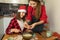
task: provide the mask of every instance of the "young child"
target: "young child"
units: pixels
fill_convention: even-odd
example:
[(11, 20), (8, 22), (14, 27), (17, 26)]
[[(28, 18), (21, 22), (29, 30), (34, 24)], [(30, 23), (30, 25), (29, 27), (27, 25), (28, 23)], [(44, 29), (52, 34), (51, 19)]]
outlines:
[[(26, 18), (27, 21), (26, 25), (29, 25), (28, 27), (26, 27), (27, 29), (31, 29), (33, 32), (36, 32), (39, 33), (43, 31), (44, 24), (47, 22), (47, 15), (46, 14), (45, 6), (44, 5), (41, 5), (41, 2), (39, 0), (29, 0), (28, 14)], [(30, 24), (30, 25), (29, 24)]]
[(23, 6), (23, 5), (19, 7), (18, 12), (16, 16), (16, 17), (13, 18), (10, 23), (6, 30), (6, 34), (10, 34), (17, 33), (21, 33), (22, 32), (24, 28), (24, 24), (26, 13), (26, 6)]

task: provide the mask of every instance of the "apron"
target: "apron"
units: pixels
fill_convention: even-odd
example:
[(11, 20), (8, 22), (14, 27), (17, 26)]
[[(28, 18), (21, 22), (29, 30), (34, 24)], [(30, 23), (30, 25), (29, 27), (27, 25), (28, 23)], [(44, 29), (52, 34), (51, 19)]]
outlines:
[[(39, 24), (41, 25), (37, 25), (31, 30), (35, 33), (41, 33), (43, 30), (44, 24)], [(36, 22), (40, 21), (40, 19), (36, 19), (33, 15), (32, 17), (32, 21), (31, 24), (32, 24)]]

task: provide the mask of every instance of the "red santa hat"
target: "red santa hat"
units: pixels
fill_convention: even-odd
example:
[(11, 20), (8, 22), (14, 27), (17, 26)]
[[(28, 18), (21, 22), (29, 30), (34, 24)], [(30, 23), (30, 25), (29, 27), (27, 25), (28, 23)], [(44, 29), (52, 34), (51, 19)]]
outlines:
[(20, 6), (18, 10), (18, 12), (25, 12), (26, 14), (26, 6), (22, 5), (24, 6)]

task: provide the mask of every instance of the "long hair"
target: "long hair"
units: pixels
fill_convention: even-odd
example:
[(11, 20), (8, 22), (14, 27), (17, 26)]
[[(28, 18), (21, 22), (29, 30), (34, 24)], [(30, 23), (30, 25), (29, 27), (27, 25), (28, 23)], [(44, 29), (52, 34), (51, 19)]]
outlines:
[(29, 0), (30, 1), (28, 2), (33, 1), (37, 3), (35, 14), (35, 16), (38, 20), (41, 14), (41, 2), (38, 0)]
[[(16, 17), (18, 20), (21, 20), (20, 14), (21, 13), (17, 12)], [(25, 20), (26, 12), (25, 15), (22, 19), (24, 22)]]

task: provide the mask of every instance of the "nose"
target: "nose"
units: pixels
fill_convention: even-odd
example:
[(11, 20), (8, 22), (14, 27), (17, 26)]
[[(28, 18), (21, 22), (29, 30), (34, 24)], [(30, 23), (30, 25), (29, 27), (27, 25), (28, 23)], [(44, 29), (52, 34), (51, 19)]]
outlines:
[(22, 15), (22, 12), (21, 13)]
[(23, 15), (22, 11), (20, 14)]

